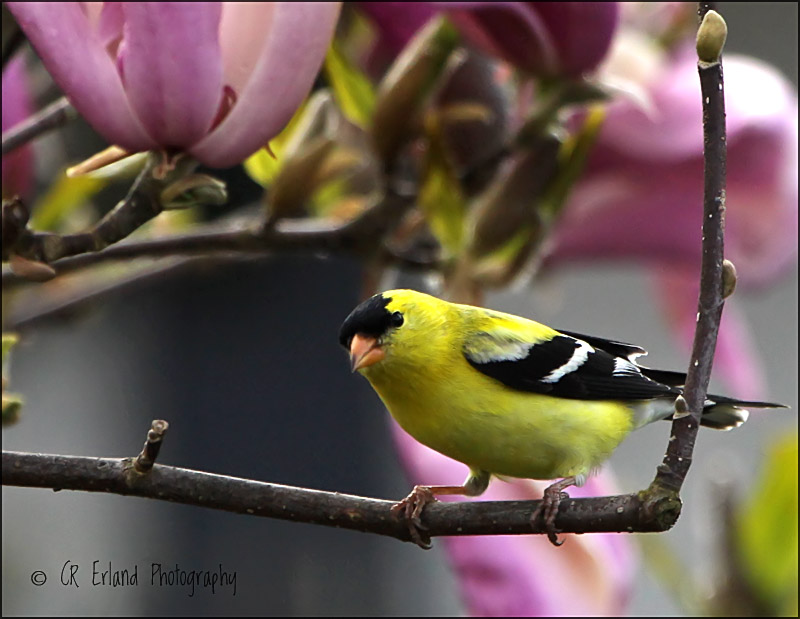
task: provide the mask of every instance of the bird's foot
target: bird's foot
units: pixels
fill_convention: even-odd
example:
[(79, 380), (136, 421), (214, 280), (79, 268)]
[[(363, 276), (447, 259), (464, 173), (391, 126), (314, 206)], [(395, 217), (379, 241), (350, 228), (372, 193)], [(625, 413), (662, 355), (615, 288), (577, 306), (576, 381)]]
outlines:
[(565, 540), (559, 540), (555, 526), (555, 521), (561, 501), (570, 497), (563, 489), (576, 484), (573, 478), (567, 478), (551, 485), (544, 490), (542, 501), (532, 515), (530, 521), (532, 526), (536, 526), (539, 518), (543, 518), (544, 527), (550, 542), (556, 546), (562, 545)]
[(392, 513), (396, 515), (401, 515), (406, 521), (412, 541), (424, 549), (430, 549), (432, 545), (430, 537), (425, 532), (427, 528), (421, 521), (421, 515), (424, 508), (427, 504), (437, 501), (430, 486), (417, 485), (406, 498), (394, 505), (391, 509)]

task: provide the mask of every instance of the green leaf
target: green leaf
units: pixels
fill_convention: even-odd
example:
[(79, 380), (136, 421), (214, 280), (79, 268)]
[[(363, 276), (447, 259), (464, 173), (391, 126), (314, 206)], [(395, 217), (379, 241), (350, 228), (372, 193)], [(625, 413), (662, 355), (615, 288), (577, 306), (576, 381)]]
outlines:
[(324, 69), (333, 91), (334, 96), (341, 110), (349, 120), (363, 128), (367, 126), (372, 116), (375, 105), (375, 90), (368, 79), (342, 52), (335, 40), (334, 40), (327, 53), (324, 64)]
[(22, 397), (16, 394), (6, 393), (2, 393), (2, 425), (9, 425), (17, 422), (20, 414), (23, 403)]
[(13, 347), (18, 341), (18, 336), (13, 333), (2, 333), (2, 361), (4, 368), (7, 361), (10, 351)]
[(86, 204), (101, 190), (115, 180), (131, 179), (139, 173), (145, 164), (147, 157), (147, 153), (134, 153), (90, 172), (72, 176), (62, 172), (58, 175), (57, 180), (35, 204), (30, 224), (34, 229), (52, 231), (64, 228), (69, 216), (82, 206)]
[(109, 180), (88, 175), (69, 177), (62, 172), (35, 206), (31, 220), (31, 227), (37, 230), (53, 231), (61, 228), (68, 216), (85, 204), (104, 187), (108, 184)]
[(3, 425), (13, 423), (18, 420), (22, 404), (22, 399), (19, 395), (8, 393), (4, 390), (8, 381), (7, 377), (10, 352), (13, 347), (18, 341), (18, 335), (11, 333), (2, 333), (2, 384), (3, 388), (2, 399), (2, 421)]
[(572, 188), (580, 177), (592, 147), (596, 140), (606, 116), (606, 109), (604, 104), (594, 104), (589, 107), (582, 126), (577, 132), (564, 141), (559, 154), (559, 167), (558, 172), (541, 204), (540, 213), (545, 220), (551, 221), (559, 215)]
[[(244, 161), (243, 165), (246, 172), (252, 179), (263, 187), (268, 187), (277, 175), (280, 168), (280, 164), (276, 156), (270, 153), (266, 148), (262, 148)], [(273, 142), (277, 141), (276, 137)]]
[(775, 615), (796, 616), (798, 611), (798, 440), (795, 434), (773, 444), (769, 452), (755, 492), (740, 507), (737, 519), (737, 539), (742, 567), (750, 582), (768, 609)]
[(271, 140), (268, 146), (261, 149), (246, 159), (243, 165), (246, 172), (252, 179), (263, 187), (269, 187), (282, 168), (284, 155), (287, 146), (300, 125), (304, 114), (307, 108), (308, 98), (298, 109), (280, 134)]

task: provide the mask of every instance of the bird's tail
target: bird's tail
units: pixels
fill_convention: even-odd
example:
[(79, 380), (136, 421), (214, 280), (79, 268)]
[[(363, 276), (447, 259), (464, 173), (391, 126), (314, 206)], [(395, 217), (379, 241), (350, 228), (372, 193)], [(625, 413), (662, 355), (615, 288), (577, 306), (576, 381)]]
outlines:
[(768, 402), (739, 400), (727, 397), (708, 394), (701, 418), (701, 425), (707, 427), (720, 430), (729, 430), (739, 426), (749, 418), (749, 408), (787, 408), (786, 405)]

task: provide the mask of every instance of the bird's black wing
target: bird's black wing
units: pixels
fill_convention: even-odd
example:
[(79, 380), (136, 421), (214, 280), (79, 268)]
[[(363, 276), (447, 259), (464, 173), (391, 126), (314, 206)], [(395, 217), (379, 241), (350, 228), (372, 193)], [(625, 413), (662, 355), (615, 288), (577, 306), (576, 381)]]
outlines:
[[(596, 337), (563, 330), (558, 330), (563, 334), (586, 342), (595, 348), (605, 351), (613, 356), (624, 357), (635, 363), (636, 358), (647, 355), (647, 351), (639, 346), (623, 342)], [(666, 370), (660, 370), (637, 365), (643, 375), (657, 382), (670, 386), (678, 387), (685, 385), (686, 374), (682, 372)]]
[(559, 329), (560, 333), (585, 342), (597, 349), (603, 350), (613, 356), (626, 358), (631, 361), (640, 356), (647, 355), (647, 351), (639, 346), (627, 343), (578, 333)]
[[(478, 371), (513, 389), (571, 399), (594, 400), (637, 400), (678, 395), (681, 390), (648, 378), (641, 369), (628, 359), (630, 354), (641, 355), (643, 349), (628, 344), (595, 338), (582, 339), (563, 332), (552, 338), (534, 342), (524, 342), (502, 330), (496, 332), (484, 330), (466, 341), (463, 350), (466, 360)], [(623, 354), (616, 355), (601, 346)]]

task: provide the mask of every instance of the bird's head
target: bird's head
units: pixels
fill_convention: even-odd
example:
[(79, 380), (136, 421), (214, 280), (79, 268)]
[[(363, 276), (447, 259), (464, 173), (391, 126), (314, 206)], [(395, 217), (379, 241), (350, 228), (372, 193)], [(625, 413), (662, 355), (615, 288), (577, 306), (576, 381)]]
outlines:
[(339, 342), (350, 354), (352, 370), (369, 375), (378, 368), (387, 369), (404, 365), (411, 365), (422, 369), (428, 356), (434, 353), (450, 311), (451, 304), (429, 295), (410, 290), (393, 290), (377, 294), (357, 306), (344, 321), (340, 330)]

